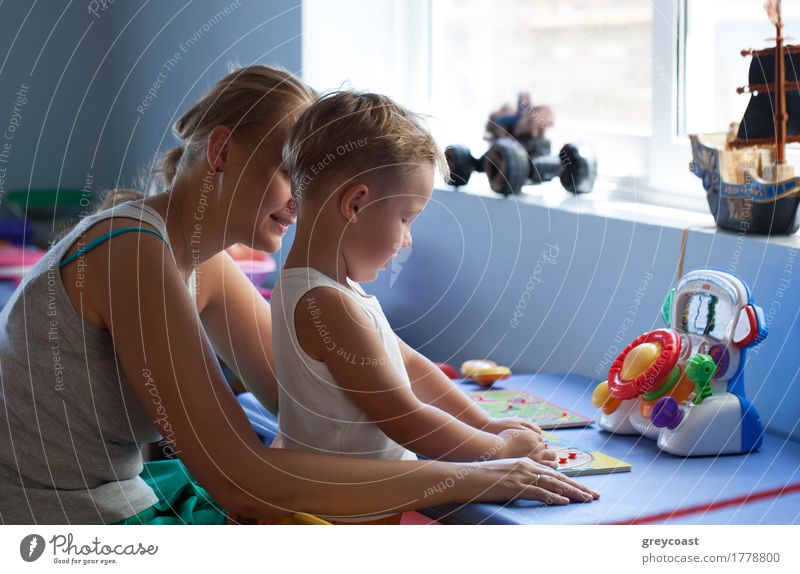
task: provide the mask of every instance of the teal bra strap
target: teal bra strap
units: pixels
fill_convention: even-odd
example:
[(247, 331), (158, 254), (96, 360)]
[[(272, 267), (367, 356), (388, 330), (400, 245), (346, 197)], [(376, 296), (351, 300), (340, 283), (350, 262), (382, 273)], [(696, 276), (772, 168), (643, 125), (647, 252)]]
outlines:
[(59, 266), (61, 268), (84, 254), (102, 242), (116, 235), (127, 232), (145, 232), (158, 236), (169, 248), (169, 245), (160, 233), (150, 229), (139, 227), (124, 227), (115, 229), (100, 236), (93, 240), (88, 244), (69, 256), (62, 259)]

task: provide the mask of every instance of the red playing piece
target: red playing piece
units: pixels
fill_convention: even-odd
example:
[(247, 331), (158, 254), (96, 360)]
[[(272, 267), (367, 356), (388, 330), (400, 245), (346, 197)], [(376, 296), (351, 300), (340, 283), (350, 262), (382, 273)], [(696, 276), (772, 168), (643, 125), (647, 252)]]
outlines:
[(568, 455), (570, 459), (575, 459), (577, 457), (577, 453), (575, 452), (569, 452)]
[(507, 410), (512, 410), (514, 408), (512, 404), (508, 404), (506, 407)]
[(445, 363), (435, 363), (449, 379), (457, 379), (461, 377), (457, 370), (452, 365)]
[(568, 412), (566, 411), (562, 411), (562, 417), (566, 417), (568, 416)]
[(567, 460), (567, 458), (565, 457), (560, 457), (559, 459), (559, 463), (562, 464), (566, 464)]
[(547, 449), (549, 448), (549, 445), (546, 443), (544, 443), (544, 448)]

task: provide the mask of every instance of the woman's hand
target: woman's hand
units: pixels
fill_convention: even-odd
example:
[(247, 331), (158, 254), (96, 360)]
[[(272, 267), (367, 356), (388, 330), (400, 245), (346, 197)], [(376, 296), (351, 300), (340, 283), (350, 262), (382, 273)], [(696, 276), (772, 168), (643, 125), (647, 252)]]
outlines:
[(532, 422), (518, 417), (507, 417), (501, 418), (491, 419), (480, 429), (494, 434), (498, 434), (503, 431), (512, 429), (523, 430), (529, 430), (541, 434), (541, 428)]
[(565, 505), (572, 501), (577, 502), (589, 502), (601, 496), (596, 492), (552, 469), (526, 458), (517, 458), (462, 465), (456, 472), (456, 479), (461, 478), (466, 482), (465, 494), (472, 493), (469, 501), (503, 502), (519, 498), (539, 501), (551, 505)]
[(527, 457), (538, 463), (557, 469), (556, 455), (554, 451), (548, 450), (542, 435), (526, 428), (524, 430), (512, 429), (501, 430), (497, 435), (501, 440), (501, 445), (496, 454), (495, 459), (504, 458), (510, 458)]

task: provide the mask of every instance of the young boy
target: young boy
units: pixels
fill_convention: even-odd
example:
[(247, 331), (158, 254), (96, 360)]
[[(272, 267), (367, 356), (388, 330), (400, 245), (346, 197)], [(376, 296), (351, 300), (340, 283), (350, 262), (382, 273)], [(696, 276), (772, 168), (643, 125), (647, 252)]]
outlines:
[(383, 95), (342, 91), (321, 98), (302, 115), (285, 143), (284, 154), (299, 215), (295, 239), (272, 295), (273, 345), (279, 384), (279, 417), (282, 447), (381, 459), (411, 459), (418, 455), (457, 462), (526, 456), (555, 468), (555, 454), (545, 449), (538, 427), (520, 419), (492, 419), (434, 365), (393, 333), (377, 299), (365, 293), (358, 283), (373, 281), (400, 250), (411, 246), (411, 225), (431, 198), (435, 167), (446, 169), (443, 155), (420, 119)]

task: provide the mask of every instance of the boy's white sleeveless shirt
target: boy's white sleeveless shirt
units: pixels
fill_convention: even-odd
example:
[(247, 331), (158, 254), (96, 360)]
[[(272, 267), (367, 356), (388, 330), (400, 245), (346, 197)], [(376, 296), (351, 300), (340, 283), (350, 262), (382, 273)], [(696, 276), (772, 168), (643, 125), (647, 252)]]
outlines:
[[(279, 418), (283, 447), (288, 448), (365, 458), (392, 460), (416, 460), (416, 455), (391, 439), (354, 403), (338, 385), (325, 363), (308, 356), (298, 342), (294, 323), (295, 309), (301, 299), (308, 291), (320, 287), (332, 287), (353, 300), (372, 320), (381, 337), (388, 357), (405, 384), (410, 385), (398, 342), (376, 297), (365, 294), (359, 284), (349, 280), (352, 290), (317, 270), (309, 267), (282, 269), (272, 295), (273, 346), (279, 389)], [(320, 312), (318, 329), (324, 338), (326, 325)], [(313, 298), (305, 303), (312, 316), (316, 315)]]

